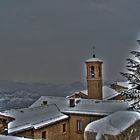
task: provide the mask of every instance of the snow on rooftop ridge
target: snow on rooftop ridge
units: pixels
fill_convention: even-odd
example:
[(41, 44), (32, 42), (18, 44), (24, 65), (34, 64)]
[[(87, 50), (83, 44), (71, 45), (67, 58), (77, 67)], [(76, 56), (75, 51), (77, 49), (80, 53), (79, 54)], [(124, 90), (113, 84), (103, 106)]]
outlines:
[(0, 135), (0, 140), (32, 140), (34, 139), (23, 138), (19, 137), (11, 136)]
[(78, 110), (64, 110), (63, 113), (70, 114), (76, 114), (85, 115), (89, 115), (102, 116), (106, 116), (110, 114), (111, 113), (101, 112), (97, 112), (91, 111), (85, 110), (87, 111), (82, 110), (84, 111), (80, 110), (82, 111)]
[(131, 89), (133, 87), (134, 88), (131, 84), (130, 85), (128, 81), (123, 81), (125, 82), (117, 82), (117, 85), (121, 86), (125, 88)]
[(127, 88), (129, 86), (129, 82), (125, 81), (121, 82), (117, 82), (117, 85), (122, 86)]
[(67, 115), (62, 115), (64, 116), (57, 116), (57, 117), (52, 119), (48, 121), (42, 122), (38, 124), (33, 125), (34, 128), (37, 129), (38, 129), (44, 126), (49, 125), (55, 122), (57, 122), (61, 120), (61, 121), (66, 119), (69, 118)]
[(104, 118), (93, 122), (87, 125), (86, 129), (85, 127), (85, 132), (95, 132), (101, 134), (117, 135), (121, 133), (123, 131), (130, 127), (132, 125), (139, 120), (140, 120), (140, 113), (132, 111), (119, 111), (117, 112), (116, 112), (106, 117), (104, 117)]
[(89, 59), (88, 59), (84, 62), (101, 62), (102, 64), (103, 61), (97, 58), (91, 58)]
[(85, 90), (79, 91), (82, 93), (86, 95), (88, 95), (88, 92), (86, 88)]
[(9, 118), (13, 119), (15, 119), (5, 113), (0, 112), (0, 116)]

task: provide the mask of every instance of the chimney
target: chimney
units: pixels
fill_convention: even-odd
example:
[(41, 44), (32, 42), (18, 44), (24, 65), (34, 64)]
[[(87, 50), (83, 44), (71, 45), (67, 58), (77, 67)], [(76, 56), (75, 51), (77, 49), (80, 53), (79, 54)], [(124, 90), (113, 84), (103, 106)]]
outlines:
[(75, 99), (74, 98), (70, 98), (69, 101), (70, 108), (71, 107), (75, 107)]
[(47, 105), (47, 101), (45, 101), (47, 100), (43, 101), (43, 105)]

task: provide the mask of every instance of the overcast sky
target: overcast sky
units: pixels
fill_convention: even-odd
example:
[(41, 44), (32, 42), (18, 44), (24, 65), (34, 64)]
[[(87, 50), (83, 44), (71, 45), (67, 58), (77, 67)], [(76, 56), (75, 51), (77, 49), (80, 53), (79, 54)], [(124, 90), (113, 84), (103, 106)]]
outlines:
[(1, 0), (0, 3), (0, 80), (7, 80), (31, 82), (67, 83), (78, 81), (84, 81), (85, 77), (84, 72), (84, 61), (88, 58), (92, 57), (92, 45), (96, 46), (96, 56), (104, 61), (104, 80), (116, 80), (121, 78), (119, 72), (124, 70), (125, 60), (129, 54), (130, 51), (136, 48), (136, 41), (139, 37), (140, 31), (140, 0)]

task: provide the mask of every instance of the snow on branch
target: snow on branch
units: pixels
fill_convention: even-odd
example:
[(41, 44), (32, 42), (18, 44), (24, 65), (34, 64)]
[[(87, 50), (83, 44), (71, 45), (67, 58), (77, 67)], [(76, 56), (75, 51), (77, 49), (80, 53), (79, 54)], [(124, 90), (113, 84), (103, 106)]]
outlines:
[(140, 61), (139, 63), (140, 57), (140, 52), (138, 51), (131, 51), (130, 54), (131, 54), (137, 58), (137, 62), (136, 59), (133, 59), (129, 58), (125, 60), (127, 60), (127, 64), (126, 66), (127, 72), (121, 72), (120, 74), (129, 81), (129, 83), (131, 86), (131, 88), (128, 88), (128, 90), (123, 91), (122, 94), (125, 98), (126, 101), (131, 105), (131, 109), (135, 110), (136, 111), (140, 111)]
[(140, 52), (136, 51), (131, 51), (130, 53), (135, 56), (135, 57), (140, 58)]

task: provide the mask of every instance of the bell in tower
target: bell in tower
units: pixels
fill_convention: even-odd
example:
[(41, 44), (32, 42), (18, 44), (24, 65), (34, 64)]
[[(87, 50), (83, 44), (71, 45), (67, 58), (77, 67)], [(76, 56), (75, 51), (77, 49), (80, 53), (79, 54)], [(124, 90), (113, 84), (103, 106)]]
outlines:
[(87, 60), (86, 60), (85, 64), (86, 62), (87, 74), (87, 82), (88, 98), (91, 99), (97, 99), (102, 100), (102, 64), (103, 62), (95, 57), (95, 54), (93, 54), (93, 57)]

